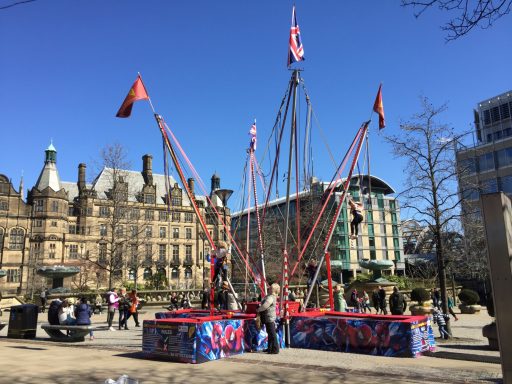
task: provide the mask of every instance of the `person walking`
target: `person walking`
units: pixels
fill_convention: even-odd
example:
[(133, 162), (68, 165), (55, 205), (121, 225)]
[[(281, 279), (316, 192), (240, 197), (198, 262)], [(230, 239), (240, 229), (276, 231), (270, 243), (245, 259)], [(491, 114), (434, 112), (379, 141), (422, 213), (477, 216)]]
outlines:
[(129, 304), (128, 313), (126, 314), (125, 321), (125, 329), (127, 329), (128, 319), (132, 316), (133, 316), (135, 323), (135, 327), (140, 327), (138, 316), (138, 308), (140, 301), (139, 297), (137, 296), (137, 292), (134, 288), (128, 295), (127, 293), (127, 300)]
[(275, 283), (271, 287), (271, 293), (264, 298), (261, 303), (257, 309), (257, 311), (260, 315), (261, 319), (261, 323), (264, 324), (268, 335), (268, 347), (267, 352), (270, 354), (279, 354), (279, 343), (277, 337), (275, 325), (276, 317), (276, 309), (277, 297), (280, 292), (280, 288), (279, 284)]
[(359, 304), (358, 295), (357, 289), (353, 289), (351, 293), (350, 300), (350, 305), (355, 308), (353, 309), (357, 312), (360, 312), (360, 308)]
[[(79, 304), (75, 307), (75, 311), (76, 325), (91, 325), (91, 318), (93, 311), (88, 303), (86, 297), (81, 297)], [(93, 330), (91, 329), (89, 333), (91, 342), (94, 339)]]
[(438, 309), (434, 309), (433, 317), (434, 323), (438, 325), (440, 334), (443, 339), (449, 339), (451, 335), (448, 333), (447, 328), (447, 321), (449, 320), (449, 316), (443, 313)]
[(380, 285), (379, 287), (378, 293), (379, 297), (379, 308), (382, 313), (382, 314), (387, 315), (386, 293), (385, 291)]
[(339, 285), (341, 284), (337, 284), (334, 288), (333, 299), (334, 297), (334, 310), (337, 312), (346, 312), (347, 303), (344, 297), (344, 289)]
[(361, 307), (363, 311), (365, 314), (367, 309), (371, 315), (370, 300), (368, 293), (364, 290), (363, 293), (363, 295), (361, 299)]
[(453, 316), (455, 321), (457, 321), (459, 320), (457, 316), (456, 315), (453, 310), (454, 304), (453, 298), (450, 296), (447, 301), (448, 301), (448, 307), (449, 313)]
[(389, 304), (390, 310), (392, 315), (403, 315), (405, 311), (407, 306), (406, 301), (404, 296), (400, 291), (399, 293), (398, 287), (395, 286), (393, 289), (393, 293), (390, 295), (389, 300)]
[(115, 331), (115, 329), (112, 325), (116, 310), (119, 308), (119, 297), (117, 293), (117, 289), (113, 288), (112, 290), (107, 293), (107, 297), (108, 311), (107, 317), (108, 329), (111, 331)]

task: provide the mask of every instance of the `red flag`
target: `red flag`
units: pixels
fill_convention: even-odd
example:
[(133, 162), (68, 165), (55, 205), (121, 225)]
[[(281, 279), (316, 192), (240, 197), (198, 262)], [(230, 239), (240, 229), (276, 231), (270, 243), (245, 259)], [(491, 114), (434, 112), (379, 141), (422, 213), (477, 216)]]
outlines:
[(139, 74), (137, 78), (132, 86), (128, 94), (122, 104), (115, 117), (125, 118), (131, 116), (132, 107), (134, 102), (140, 100), (148, 100), (149, 97), (141, 78)]
[(379, 129), (383, 129), (385, 126), (385, 119), (383, 103), (382, 98), (382, 92), (381, 87), (382, 89), (382, 84), (380, 84), (378, 92), (374, 103), (373, 110), (375, 112), (379, 115)]

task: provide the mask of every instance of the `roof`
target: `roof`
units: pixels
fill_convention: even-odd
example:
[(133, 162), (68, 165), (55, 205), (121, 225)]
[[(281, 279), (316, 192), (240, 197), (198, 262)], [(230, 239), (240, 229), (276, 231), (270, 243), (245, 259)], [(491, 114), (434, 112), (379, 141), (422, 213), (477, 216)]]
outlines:
[(56, 192), (60, 191), (62, 187), (61, 184), (60, 179), (57, 168), (55, 163), (51, 162), (46, 162), (37, 181), (35, 186), (39, 191), (43, 191), (45, 188), (49, 187)]

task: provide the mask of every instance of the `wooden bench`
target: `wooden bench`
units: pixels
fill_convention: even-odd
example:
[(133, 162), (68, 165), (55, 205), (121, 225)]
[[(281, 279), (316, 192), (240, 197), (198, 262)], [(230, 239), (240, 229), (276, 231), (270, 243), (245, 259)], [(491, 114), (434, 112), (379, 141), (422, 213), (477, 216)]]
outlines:
[(50, 336), (51, 340), (55, 341), (66, 342), (77, 342), (85, 340), (85, 336), (89, 334), (91, 330), (94, 330), (94, 327), (90, 325), (56, 325), (44, 324), (40, 327)]

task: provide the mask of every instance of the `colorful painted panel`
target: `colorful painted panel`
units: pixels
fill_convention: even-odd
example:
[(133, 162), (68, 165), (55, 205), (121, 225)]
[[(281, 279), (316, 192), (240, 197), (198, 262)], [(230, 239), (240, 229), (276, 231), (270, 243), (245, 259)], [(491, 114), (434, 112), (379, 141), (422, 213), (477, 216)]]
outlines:
[(414, 323), (366, 318), (345, 318), (326, 315), (328, 316), (310, 317), (293, 316), (291, 320), (291, 346), (295, 348), (302, 348), (386, 356), (415, 356), (434, 347), (433, 340), (430, 336), (432, 330), (429, 322), (426, 317), (424, 323)]
[[(268, 348), (268, 336), (264, 324), (260, 330), (257, 329), (255, 320), (244, 320), (244, 344), (246, 352), (253, 352), (262, 351)], [(283, 327), (281, 326), (279, 320), (276, 323), (276, 328), (278, 340), (281, 348), (285, 348), (285, 343), (283, 335)]]
[(196, 363), (196, 336), (198, 324), (186, 323), (170, 323), (160, 324), (156, 321), (144, 321), (143, 330), (143, 353), (156, 357), (166, 358), (173, 361), (192, 363)]
[(198, 345), (197, 362), (199, 363), (223, 358), (244, 353), (243, 326), (243, 320), (225, 320), (223, 321), (206, 322), (199, 324), (197, 337), (198, 341)]

